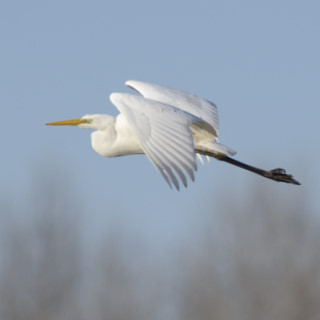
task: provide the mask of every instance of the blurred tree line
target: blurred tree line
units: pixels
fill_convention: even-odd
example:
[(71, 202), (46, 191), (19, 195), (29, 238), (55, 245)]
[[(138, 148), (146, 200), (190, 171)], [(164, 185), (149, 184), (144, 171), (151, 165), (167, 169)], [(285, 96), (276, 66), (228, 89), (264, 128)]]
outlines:
[(210, 203), (205, 204), (207, 213), (199, 217), (187, 236), (165, 257), (155, 259), (151, 252), (138, 241), (134, 244), (122, 227), (108, 229), (104, 240), (94, 247), (87, 244), (83, 209), (66, 185), (62, 188), (50, 178), (44, 179), (34, 196), (34, 200), (18, 206), (2, 199), (0, 211), (0, 320), (109, 319), (113, 320), (174, 319), (194, 320), (221, 319), (253, 320), (276, 319), (320, 319), (320, 248), (319, 217), (309, 212), (303, 195), (298, 199), (288, 199), (269, 191), (253, 188), (246, 199), (229, 201), (221, 199), (220, 211), (210, 212)]

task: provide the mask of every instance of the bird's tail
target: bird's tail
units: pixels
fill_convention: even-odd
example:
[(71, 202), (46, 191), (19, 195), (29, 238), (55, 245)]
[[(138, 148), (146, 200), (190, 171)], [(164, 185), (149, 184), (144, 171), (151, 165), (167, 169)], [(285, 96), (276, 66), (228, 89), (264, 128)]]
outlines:
[(207, 142), (196, 146), (196, 152), (203, 155), (212, 156), (212, 154), (226, 156), (232, 156), (236, 154), (236, 151), (224, 145), (219, 143), (218, 141), (213, 141), (215, 142)]

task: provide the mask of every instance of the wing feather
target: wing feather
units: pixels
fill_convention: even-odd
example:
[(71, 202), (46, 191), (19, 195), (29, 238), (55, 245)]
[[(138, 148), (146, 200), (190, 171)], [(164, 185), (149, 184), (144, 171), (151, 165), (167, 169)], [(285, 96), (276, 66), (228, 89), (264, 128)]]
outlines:
[(179, 152), (170, 146), (160, 139), (159, 138), (159, 142), (163, 142), (164, 143), (159, 145), (162, 147), (158, 149), (157, 145), (155, 147), (161, 152), (166, 155), (167, 160), (171, 163), (173, 169), (179, 176), (186, 188), (187, 186), (187, 181), (185, 178), (184, 174), (180, 168), (181, 167), (185, 170), (188, 175), (190, 176), (191, 180), (194, 180), (194, 176), (193, 173), (192, 168), (188, 167), (188, 163), (181, 157), (180, 158)]
[(172, 189), (171, 182), (172, 182), (178, 191), (179, 189), (179, 183), (176, 177), (173, 172), (171, 162), (166, 157), (162, 157), (158, 155), (156, 151), (157, 151), (155, 147), (150, 144), (149, 143), (148, 154), (151, 156), (148, 156), (150, 160), (152, 158), (155, 163), (157, 164), (156, 169), (158, 166), (167, 178), (166, 181), (168, 182), (169, 179), (169, 185)]
[(217, 106), (213, 103), (209, 101), (199, 97), (183, 91), (155, 84), (144, 82), (131, 80), (126, 82), (127, 86), (137, 91), (146, 98), (157, 101), (165, 103), (171, 105), (197, 117), (203, 121), (207, 123), (214, 129), (217, 138), (219, 131), (219, 119)]
[(187, 181), (185, 176), (181, 169), (178, 167), (182, 165), (178, 162), (177, 162), (174, 156), (175, 155), (170, 154), (165, 148), (159, 149), (158, 146), (157, 146), (152, 143), (149, 144), (152, 144), (152, 149), (159, 152), (159, 154), (166, 155), (161, 158), (158, 155), (157, 157), (166, 168), (166, 170), (169, 174), (172, 181), (177, 189), (179, 190), (179, 184), (173, 172), (173, 171), (178, 175), (180, 179), (183, 183), (186, 188), (187, 186)]
[(161, 102), (155, 101), (139, 96), (122, 93), (114, 93), (109, 97), (113, 103), (126, 118), (128, 124), (131, 130), (138, 138), (145, 153), (151, 162), (166, 181), (171, 188), (173, 184), (179, 191), (179, 179), (187, 188), (187, 181), (185, 173), (189, 176), (191, 180), (194, 180), (194, 172), (197, 168), (192, 135), (189, 125), (201, 120), (193, 115)]
[(170, 155), (175, 157), (178, 164), (183, 167), (184, 170), (188, 175), (192, 181), (194, 181), (194, 177), (193, 170), (196, 170), (196, 167), (190, 167), (190, 163), (182, 156), (182, 154), (186, 154), (184, 150), (179, 149), (175, 149), (175, 146), (171, 144), (172, 143), (167, 140), (165, 141), (160, 137), (156, 135), (155, 134), (155, 138), (157, 138), (161, 143), (166, 144), (166, 150)]

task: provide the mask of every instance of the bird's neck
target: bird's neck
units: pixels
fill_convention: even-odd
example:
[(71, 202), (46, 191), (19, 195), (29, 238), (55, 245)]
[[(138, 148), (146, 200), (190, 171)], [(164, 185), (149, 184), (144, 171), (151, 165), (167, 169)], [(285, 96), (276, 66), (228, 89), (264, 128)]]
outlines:
[(99, 154), (105, 157), (108, 157), (113, 156), (111, 151), (114, 143), (117, 137), (117, 133), (114, 127), (114, 123), (103, 130), (99, 130), (95, 131), (91, 134), (91, 140), (92, 148)]

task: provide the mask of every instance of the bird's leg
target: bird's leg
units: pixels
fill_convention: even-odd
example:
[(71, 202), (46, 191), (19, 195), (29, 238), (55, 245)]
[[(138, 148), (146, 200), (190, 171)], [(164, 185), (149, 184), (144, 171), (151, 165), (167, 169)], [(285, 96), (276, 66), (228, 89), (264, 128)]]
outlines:
[(249, 171), (253, 172), (266, 178), (274, 180), (280, 182), (292, 183), (293, 184), (300, 185), (300, 183), (294, 179), (292, 175), (285, 173), (287, 172), (283, 169), (279, 168), (267, 171), (246, 164), (234, 159), (222, 154), (215, 153), (204, 151), (196, 151), (199, 153), (213, 157), (221, 161), (227, 162), (234, 165)]

